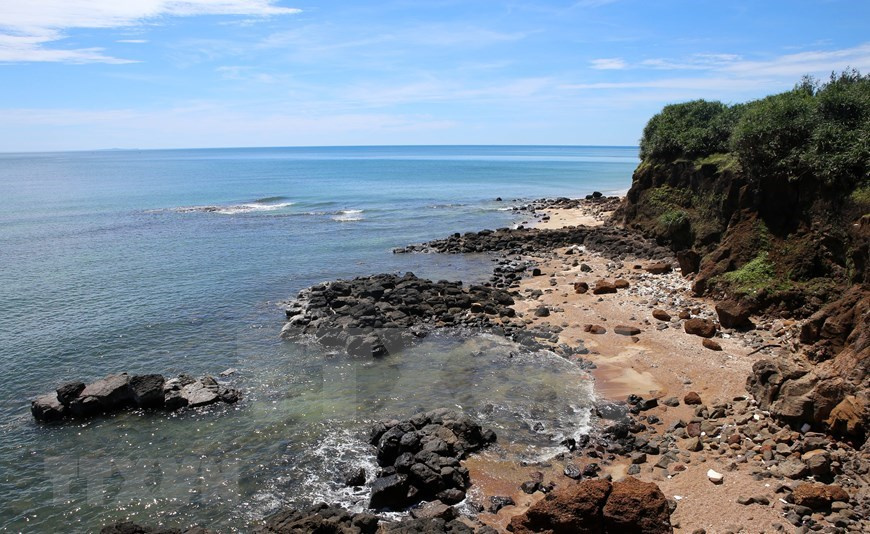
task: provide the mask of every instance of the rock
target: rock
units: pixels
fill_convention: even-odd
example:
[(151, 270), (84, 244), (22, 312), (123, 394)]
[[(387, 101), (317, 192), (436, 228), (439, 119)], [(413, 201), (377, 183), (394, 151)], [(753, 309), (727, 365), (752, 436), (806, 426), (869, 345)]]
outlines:
[(584, 294), (588, 292), (589, 288), (589, 287), (588, 283), (584, 282), (577, 282), (572, 285), (576, 294)]
[(603, 509), (604, 525), (605, 532), (618, 533), (638, 532), (643, 533), (668, 533), (673, 532), (670, 522), (670, 509), (666, 498), (656, 484), (642, 482), (632, 477), (627, 477), (622, 481), (613, 483), (611, 492)]
[(662, 401), (662, 404), (669, 407), (676, 407), (680, 405), (680, 403), (677, 397), (668, 397)]
[(617, 325), (619, 326), (614, 327), (614, 333), (627, 336), (632, 336), (640, 334), (642, 332), (639, 328), (631, 326), (621, 325)]
[(715, 325), (711, 320), (696, 318), (685, 320), (684, 326), (685, 332), (691, 334), (703, 337), (709, 338), (714, 336), (717, 330)]
[(448, 410), (436, 410), (417, 414), (406, 421), (383, 421), (373, 426), (369, 441), (377, 446), (377, 459), (381, 469), (373, 485), (370, 507), (399, 510), (424, 500), (439, 500), (448, 505), (457, 503), (465, 499), (465, 490), (470, 484), (468, 470), (460, 465), (460, 461), (496, 440), (495, 434), (489, 430), (485, 431), (476, 423), (465, 415)]
[(79, 397), (80, 393), (85, 389), (86, 385), (82, 382), (70, 382), (59, 387), (56, 391), (58, 400), (65, 405), (69, 405), (74, 400)]
[(694, 391), (690, 391), (684, 396), (683, 403), (687, 405), (701, 405), (702, 401), (700, 395)]
[(567, 464), (563, 470), (563, 474), (567, 477), (571, 479), (577, 480), (582, 477), (582, 473), (580, 469), (576, 465), (572, 464)]
[(724, 475), (712, 469), (709, 469), (706, 474), (707, 478), (714, 484), (721, 484), (724, 480)]
[(781, 463), (777, 466), (779, 473), (786, 478), (797, 479), (804, 477), (808, 471), (807, 466), (799, 460), (789, 458)]
[(562, 487), (549, 494), (546, 498), (534, 504), (523, 514), (512, 518), (509, 529), (516, 534), (526, 534), (546, 532), (560, 533), (597, 534), (603, 532), (604, 525), (603, 510), (612, 488), (609, 482), (602, 480), (589, 480), (583, 482)]
[(676, 253), (676, 258), (683, 276), (699, 272), (698, 271), (700, 266), (701, 258), (700, 254), (692, 250), (687, 249)]
[(187, 406), (196, 407), (209, 405), (220, 401), (217, 384), (209, 377), (205, 377), (183, 387), (180, 395), (187, 400)]
[(162, 407), (164, 403), (164, 389), (165, 379), (162, 375), (156, 374), (151, 374), (147, 375), (139, 375), (133, 376), (130, 380), (130, 388), (132, 395), (133, 402), (139, 407), (146, 408), (153, 408)]
[(630, 287), (630, 283), (627, 280), (623, 279), (616, 279), (613, 283), (614, 287), (618, 289), (625, 289)]
[(420, 507), (411, 510), (410, 513), (411, 517), (417, 519), (428, 519), (437, 518), (446, 521), (451, 521), (457, 518), (456, 510), (451, 506), (449, 506), (440, 501), (435, 501), (426, 503)]
[(849, 496), (847, 492), (841, 487), (837, 485), (829, 485), (814, 483), (805, 483), (796, 487), (792, 493), (792, 497), (795, 504), (808, 507), (814, 510), (829, 510), (833, 502), (837, 501), (848, 502)]
[(132, 394), (129, 387), (129, 376), (125, 373), (114, 375), (110, 375), (86, 386), (81, 392), (78, 397), (71, 402), (69, 406), (70, 412), (75, 416), (88, 416), (103, 412), (117, 411), (126, 407), (132, 403)]
[(666, 311), (659, 309), (654, 309), (652, 312), (652, 316), (656, 319), (662, 321), (671, 321), (671, 316)]
[(721, 351), (723, 350), (720, 344), (713, 340), (705, 337), (702, 341), (702, 345), (706, 348), (710, 350), (717, 351)]
[(669, 273), (673, 270), (671, 264), (662, 262), (657, 263), (650, 264), (643, 268), (647, 272), (651, 274), (657, 275)]
[(403, 509), (411, 503), (411, 497), (409, 497), (409, 492), (410, 486), (407, 475), (399, 474), (394, 474), (377, 478), (374, 482), (371, 489), (371, 497), (369, 503), (369, 507), (376, 510), (384, 509), (399, 510)]
[(611, 282), (603, 280), (596, 281), (596, 283), (592, 291), (594, 295), (608, 294), (617, 293), (617, 287)]
[(534, 313), (535, 317), (547, 317), (550, 315), (550, 311), (548, 307), (544, 306), (541, 306), (536, 309)]
[(345, 486), (352, 487), (356, 487), (363, 486), (366, 481), (366, 473), (365, 469), (361, 468), (357, 468), (348, 474), (345, 479)]
[(515, 504), (514, 500), (508, 496), (492, 496), (489, 498), (490, 504), (488, 509), (489, 513), (495, 514), (499, 512), (498, 511), (507, 506), (514, 506)]
[(164, 381), (164, 407), (169, 410), (176, 410), (187, 406), (188, 402), (187, 398), (182, 395), (182, 390), (183, 386), (181, 380), (177, 378)]
[(607, 332), (606, 328), (600, 325), (584, 325), (584, 331), (588, 333), (599, 335), (604, 334)]
[(309, 533), (340, 534), (375, 534), (378, 530), (380, 520), (377, 516), (367, 513), (352, 514), (341, 508), (324, 504), (320, 504), (300, 510), (292, 508), (280, 511), (266, 518), (263, 526), (252, 531), (258, 534), (305, 534)]
[(734, 300), (724, 300), (726, 301), (717, 302), (715, 306), (715, 310), (718, 316), (719, 323), (725, 328), (738, 328), (751, 325), (749, 319), (751, 311), (748, 305), (739, 302)]
[(580, 266), (580, 268), (581, 272), (585, 272), (587, 273), (592, 271), (592, 267), (585, 263), (581, 263)]
[(57, 421), (62, 419), (66, 414), (67, 409), (65, 405), (61, 403), (56, 393), (51, 393), (39, 397), (32, 401), (31, 406), (31, 411), (34, 418), (39, 421)]

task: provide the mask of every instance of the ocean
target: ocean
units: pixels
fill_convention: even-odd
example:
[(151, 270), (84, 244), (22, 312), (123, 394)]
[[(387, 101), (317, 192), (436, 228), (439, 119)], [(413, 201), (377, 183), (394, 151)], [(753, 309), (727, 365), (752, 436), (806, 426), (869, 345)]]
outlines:
[[(353, 466), (375, 470), (364, 436), (371, 421), (439, 407), (461, 408), (499, 433), (502, 459), (546, 455), (564, 437), (586, 431), (593, 394), (589, 376), (566, 360), (548, 354), (522, 355), (508, 341), (488, 336), (434, 335), (409, 350), (378, 360), (356, 359), (278, 338), (284, 317), (280, 305), (305, 287), (327, 280), (385, 272), (409, 272), (435, 279), (483, 281), (492, 273), (492, 257), (391, 253), (392, 248), (467, 231), (510, 226), (524, 221), (511, 207), (535, 198), (625, 192), (638, 161), (636, 147), (436, 146), (219, 149), (0, 154), (0, 363), (0, 529), (26, 532), (93, 531), (103, 524), (126, 519), (178, 527), (200, 524), (226, 531), (245, 531), (244, 526), (283, 505), (330, 501), (358, 509), (365, 505), (367, 491), (342, 487), (343, 474)], [(228, 380), (244, 392), (239, 404), (174, 414), (135, 412), (64, 425), (37, 425), (29, 414), (29, 400), (70, 380), (90, 381), (115, 372), (212, 375), (235, 368)]]

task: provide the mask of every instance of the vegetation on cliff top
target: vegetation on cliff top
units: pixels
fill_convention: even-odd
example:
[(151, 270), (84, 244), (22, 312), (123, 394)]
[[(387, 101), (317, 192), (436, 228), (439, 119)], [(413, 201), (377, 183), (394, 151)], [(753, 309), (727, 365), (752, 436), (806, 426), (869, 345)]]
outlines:
[(785, 178), (796, 181), (808, 176), (821, 180), (827, 185), (851, 189), (867, 181), (870, 170), (870, 76), (850, 69), (840, 74), (833, 74), (828, 82), (820, 83), (809, 77), (805, 78), (792, 90), (743, 104), (729, 105), (718, 102), (699, 100), (667, 106), (646, 124), (640, 144), (641, 159), (668, 162), (681, 158), (694, 160), (724, 153), (733, 153), (750, 178)]

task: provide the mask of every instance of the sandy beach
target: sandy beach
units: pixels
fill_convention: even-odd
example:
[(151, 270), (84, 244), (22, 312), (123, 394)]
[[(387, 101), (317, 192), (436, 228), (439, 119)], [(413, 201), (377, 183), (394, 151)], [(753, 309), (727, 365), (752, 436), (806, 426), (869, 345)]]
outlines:
[[(514, 308), (530, 327), (547, 324), (562, 327), (559, 341), (574, 346), (581, 341), (590, 352), (582, 357), (594, 363), (595, 392), (602, 400), (625, 401), (630, 394), (659, 399), (659, 406), (643, 414), (658, 417), (662, 422), (654, 427), (659, 434), (677, 421), (692, 421), (696, 407), (681, 402), (688, 392), (697, 392), (706, 406), (735, 401), (747, 406), (746, 378), (759, 354), (749, 355), (753, 350), (744, 334), (725, 331), (714, 339), (723, 349), (717, 352), (703, 346), (701, 337), (686, 333), (679, 315), (716, 319), (712, 301), (690, 297), (690, 282), (676, 269), (668, 274), (650, 274), (643, 269), (648, 262), (643, 258), (620, 263), (576, 247), (558, 249), (547, 257), (533, 257), (543, 274), (523, 280), (519, 292), (527, 296), (540, 291), (540, 297), (518, 301)], [(781, 504), (774, 494), (772, 481), (751, 476), (747, 463), (739, 464), (734, 451), (712, 454), (709, 449), (690, 453), (666, 468), (655, 467), (659, 457), (650, 454), (635, 477), (657, 483), (668, 498), (678, 503), (671, 517), (676, 532), (694, 532), (701, 528), (709, 532), (774, 532), (776, 524), (783, 524)], [(544, 464), (525, 468), (497, 466), (495, 475), (485, 456), (469, 459), (472, 477), (483, 495), (510, 495), (518, 505), (506, 507), (497, 514), (481, 514), (482, 522), (503, 529), (514, 515), (520, 514), (543, 494), (526, 495), (516, 488), (535, 471), (544, 471), (546, 480), (561, 485), (573, 483), (561, 472), (569, 461), (579, 465), (595, 461), (617, 481), (625, 476), (629, 462), (619, 458), (610, 462), (567, 455)], [(606, 217), (580, 208), (547, 210), (535, 228), (559, 228), (578, 224), (601, 226)], [(582, 281), (593, 287), (598, 280), (621, 280), (627, 281), (629, 286), (612, 294), (575, 293), (574, 284)], [(738, 495), (768, 496), (770, 506), (738, 504)], [(759, 336), (764, 344), (779, 343), (765, 329), (749, 334), (756, 341)], [(726, 474), (724, 484), (714, 484), (706, 478), (709, 468)], [(616, 326), (636, 327), (641, 332), (633, 336), (615, 333)], [(653, 318), (652, 310), (662, 310), (672, 317), (665, 321)], [(548, 317), (536, 317), (534, 311), (544, 305), (551, 311)], [(597, 334), (585, 331), (588, 324), (602, 327), (607, 333)], [(675, 396), (680, 406), (667, 407), (661, 401)]]

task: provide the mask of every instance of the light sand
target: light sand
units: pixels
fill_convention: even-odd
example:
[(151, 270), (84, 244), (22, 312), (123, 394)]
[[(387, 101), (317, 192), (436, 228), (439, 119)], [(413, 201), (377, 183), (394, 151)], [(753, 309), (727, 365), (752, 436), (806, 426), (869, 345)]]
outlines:
[[(596, 254), (583, 251), (568, 255), (563, 248), (551, 258), (538, 262), (544, 275), (523, 280), (520, 291), (523, 295), (536, 288), (544, 293), (540, 299), (518, 300), (514, 307), (531, 326), (546, 323), (563, 327), (559, 340), (575, 346), (580, 339), (591, 352), (583, 357), (597, 364), (593, 373), (597, 395), (605, 399), (622, 400), (632, 393), (648, 398), (683, 397), (688, 391), (697, 391), (707, 405), (746, 395), (745, 382), (753, 364), (761, 355), (748, 356), (750, 349), (738, 338), (717, 338), (724, 351), (716, 352), (703, 347), (701, 338), (685, 333), (680, 322), (668, 323), (667, 329), (657, 330), (661, 322), (651, 316), (652, 308), (663, 309), (676, 318), (681, 310), (692, 308), (700, 316), (715, 318), (711, 302), (690, 297), (688, 282), (677, 272), (664, 275), (652, 275), (634, 267), (644, 261), (630, 262), (620, 266)], [(706, 460), (686, 465), (686, 470), (670, 477), (667, 472), (652, 467), (657, 458), (652, 455), (637, 476), (640, 480), (657, 482), (668, 498), (680, 497), (678, 506), (671, 518), (678, 532), (691, 532), (699, 527), (711, 532), (723, 532), (742, 525), (746, 532), (773, 532), (774, 522), (791, 527), (782, 517), (780, 505), (767, 481), (756, 481), (746, 472), (730, 471), (713, 455), (693, 454), (693, 458), (703, 456)], [(517, 489), (519, 484), (528, 479), (528, 473), (539, 470), (545, 472), (546, 480), (562, 485), (572, 482), (561, 473), (565, 462), (554, 460), (551, 466), (523, 468), (511, 466), (488, 453), (467, 461), (477, 490), (484, 495), (511, 495), (519, 506), (505, 508), (497, 515), (481, 514), (482, 521), (503, 529), (512, 516), (523, 512), (540, 494), (531, 499)], [(630, 287), (608, 295), (575, 294), (573, 282), (586, 281), (591, 287), (599, 279), (613, 280), (617, 278), (629, 280)], [(580, 210), (553, 210), (549, 222), (537, 224), (544, 229), (576, 224), (594, 217)], [(682, 404), (674, 409), (661, 406), (649, 412), (664, 420), (663, 429), (676, 419), (691, 420), (694, 408)], [(740, 496), (768, 495), (773, 505), (740, 505), (735, 500)], [(636, 326), (643, 331), (635, 339), (613, 333), (615, 325)], [(706, 479), (706, 471), (711, 468), (726, 474), (724, 485), (715, 485)], [(625, 460), (606, 468), (616, 480), (625, 475)], [(599, 335), (583, 332), (586, 324), (604, 325), (608, 333)], [(546, 318), (534, 318), (533, 310), (542, 305), (548, 306), (552, 313)], [(571, 266), (576, 261), (592, 267), (592, 272), (581, 272), (579, 265)], [(585, 463), (581, 458), (573, 458), (575, 464)]]

